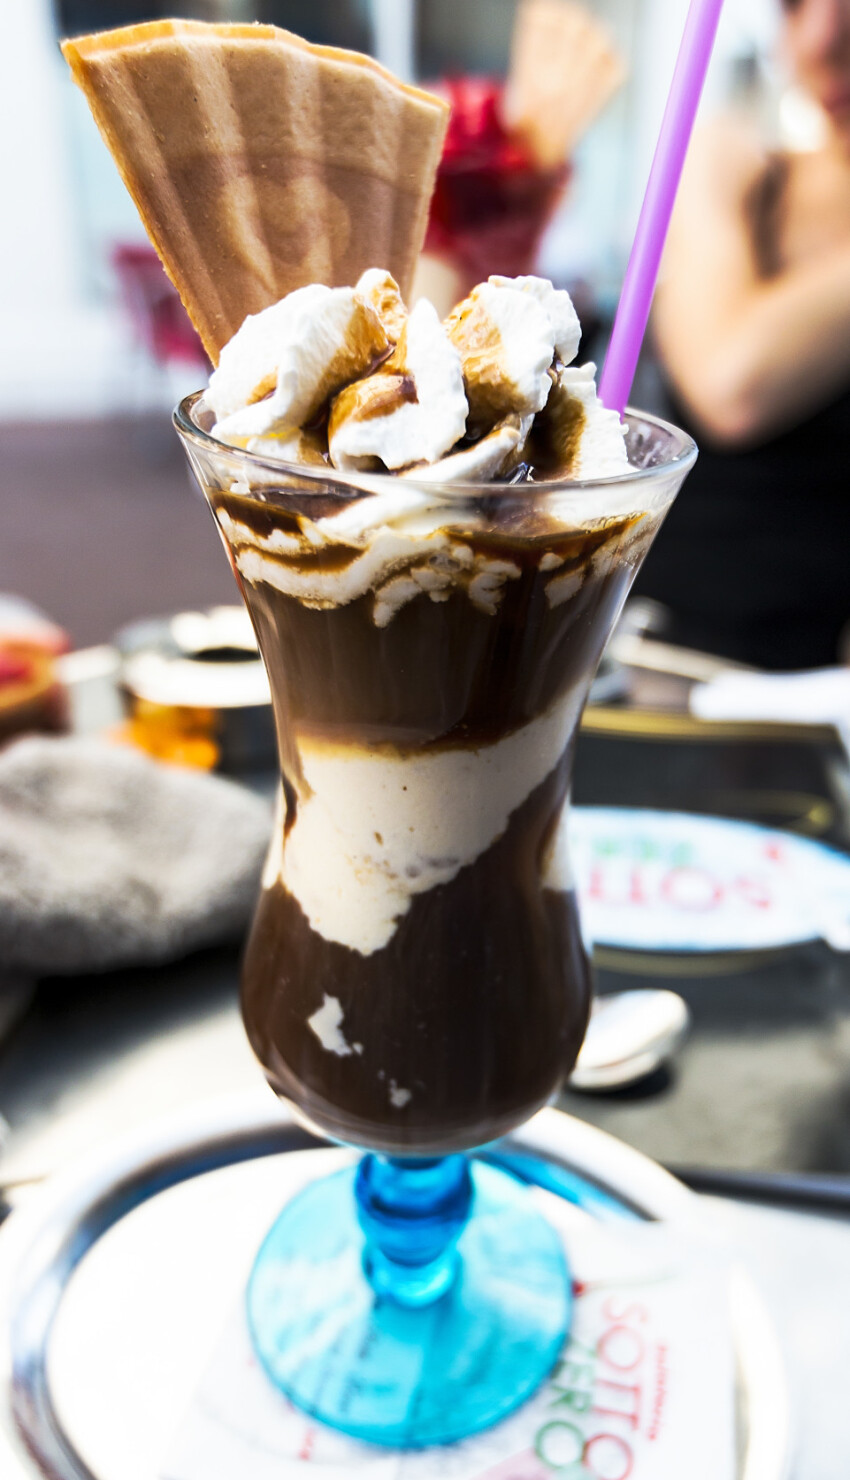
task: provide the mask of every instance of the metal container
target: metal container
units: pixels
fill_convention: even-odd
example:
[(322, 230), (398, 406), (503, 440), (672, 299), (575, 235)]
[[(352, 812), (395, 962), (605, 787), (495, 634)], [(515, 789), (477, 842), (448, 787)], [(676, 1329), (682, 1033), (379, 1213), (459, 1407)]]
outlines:
[(121, 659), (119, 685), (133, 741), (156, 755), (226, 772), (260, 771), (274, 764), (275, 744), (269, 685), (246, 610), (240, 606), (223, 606), (134, 624), (122, 630), (115, 640)]

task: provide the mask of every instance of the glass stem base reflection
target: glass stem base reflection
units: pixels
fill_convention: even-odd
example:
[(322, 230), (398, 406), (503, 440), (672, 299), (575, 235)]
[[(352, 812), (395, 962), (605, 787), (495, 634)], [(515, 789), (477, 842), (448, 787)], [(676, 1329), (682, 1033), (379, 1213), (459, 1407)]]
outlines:
[(568, 1335), (572, 1287), (560, 1238), (536, 1209), (530, 1193), (508, 1174), (457, 1155), (433, 1161), (398, 1161), (366, 1156), (359, 1166), (310, 1184), (283, 1211), (262, 1246), (250, 1278), (247, 1296), (249, 1327), (256, 1352), (270, 1379), (305, 1413), (359, 1440), (406, 1450), (461, 1440), (502, 1420), (535, 1392), (554, 1366)]

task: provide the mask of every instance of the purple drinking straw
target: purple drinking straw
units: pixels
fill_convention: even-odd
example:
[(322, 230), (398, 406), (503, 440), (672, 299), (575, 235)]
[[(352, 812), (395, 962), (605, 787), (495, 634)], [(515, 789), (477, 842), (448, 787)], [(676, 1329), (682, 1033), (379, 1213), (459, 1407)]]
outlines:
[(604, 404), (622, 415), (628, 401), (648, 320), (670, 220), (718, 27), (723, 0), (692, 0), (661, 128), (598, 393)]

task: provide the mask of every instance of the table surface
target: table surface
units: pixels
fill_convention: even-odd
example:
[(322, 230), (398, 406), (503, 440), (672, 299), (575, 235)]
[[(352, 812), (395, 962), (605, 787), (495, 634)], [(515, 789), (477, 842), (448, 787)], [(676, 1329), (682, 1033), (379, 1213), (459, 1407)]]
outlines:
[[(819, 944), (747, 959), (694, 957), (690, 961), (599, 953), (596, 963), (598, 991), (659, 984), (680, 991), (691, 1007), (694, 1031), (675, 1063), (632, 1088), (598, 1097), (565, 1092), (562, 1106), (677, 1170), (850, 1175), (850, 960)], [(256, 1085), (259, 1073), (244, 1038), (237, 1007), (239, 947), (204, 952), (168, 967), (41, 982), (29, 1010), (0, 1049), (0, 1111), (11, 1125), (0, 1178), (33, 1177), (158, 1113), (207, 1095)], [(668, 807), (763, 820), (848, 848), (850, 832), (846, 760), (831, 733), (738, 726), (695, 726), (682, 714), (610, 708), (591, 712), (582, 734), (576, 768), (575, 800), (582, 803)]]

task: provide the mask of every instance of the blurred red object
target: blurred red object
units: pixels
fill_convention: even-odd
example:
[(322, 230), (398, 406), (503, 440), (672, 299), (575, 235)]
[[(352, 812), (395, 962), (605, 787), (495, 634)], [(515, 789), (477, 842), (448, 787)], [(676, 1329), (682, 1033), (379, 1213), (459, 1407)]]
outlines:
[(0, 744), (24, 733), (61, 731), (67, 728), (68, 717), (65, 693), (56, 674), (55, 658), (69, 649), (68, 636), (26, 600), (0, 594)]
[(53, 656), (59, 656), (69, 651), (71, 645), (67, 633), (25, 598), (0, 593), (0, 652), (7, 646), (23, 644), (46, 652)]
[(158, 364), (177, 362), (209, 367), (209, 362), (200, 340), (176, 291), (153, 248), (143, 244), (119, 244), (112, 251), (112, 262), (121, 286), (122, 296), (138, 337)]
[(438, 173), (425, 247), (426, 251), (454, 262), (471, 285), (496, 272), (511, 277), (532, 272), (543, 234), (562, 197), (571, 172), (567, 162), (554, 169), (541, 169), (524, 140), (506, 130), (501, 114), (503, 83), (492, 78), (462, 77), (443, 82), (434, 89), (448, 99), (452, 110), (444, 151)]

